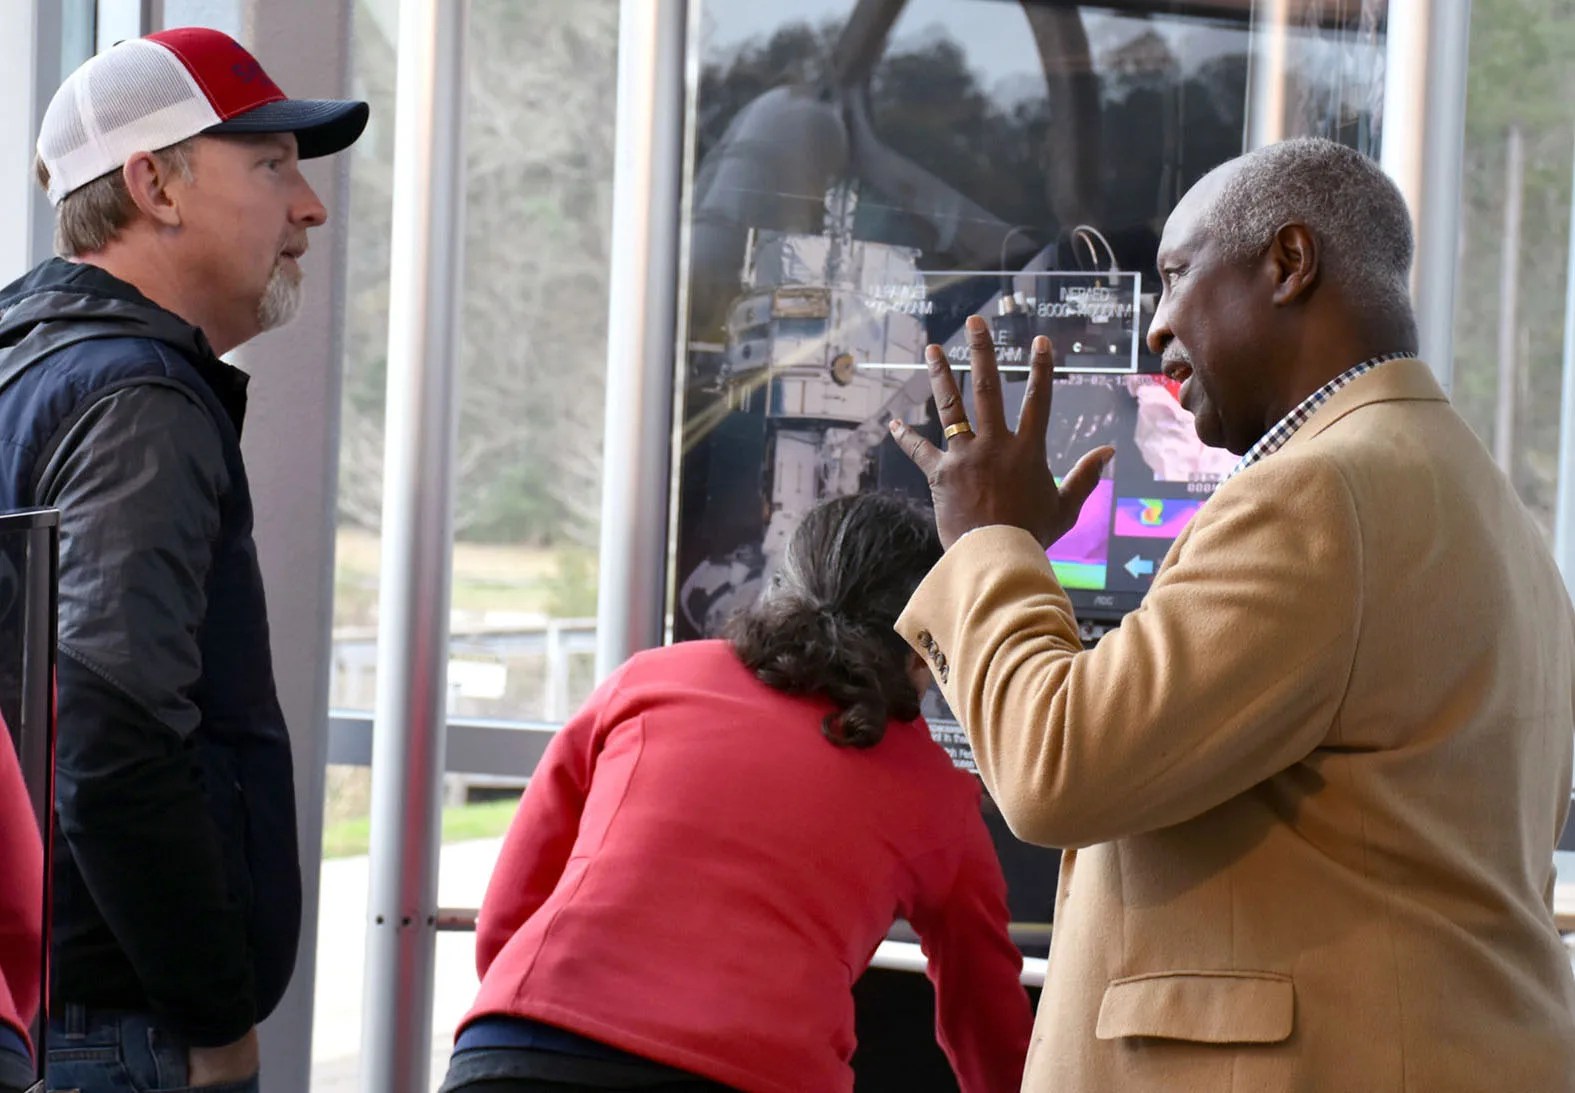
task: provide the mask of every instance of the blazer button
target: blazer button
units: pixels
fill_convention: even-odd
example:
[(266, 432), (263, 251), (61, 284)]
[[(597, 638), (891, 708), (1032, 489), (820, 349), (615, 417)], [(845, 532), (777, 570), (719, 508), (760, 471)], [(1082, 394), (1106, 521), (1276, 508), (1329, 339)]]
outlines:
[(934, 645), (932, 636), (928, 630), (920, 630), (917, 635), (917, 640), (920, 645), (926, 649), (932, 649)]

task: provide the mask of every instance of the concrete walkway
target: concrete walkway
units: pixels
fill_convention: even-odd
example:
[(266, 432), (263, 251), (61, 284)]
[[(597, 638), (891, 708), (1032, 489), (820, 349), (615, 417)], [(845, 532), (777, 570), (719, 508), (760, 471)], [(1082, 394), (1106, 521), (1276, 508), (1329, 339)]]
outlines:
[[(313, 1036), (312, 1093), (359, 1093), (369, 860), (363, 856), (326, 861), (322, 866)], [(436, 946), (431, 1089), (436, 1089), (446, 1068), (455, 1027), (474, 999), (478, 984), (474, 968), (473, 934), (439, 933)], [(479, 905), (502, 843), (500, 838), (444, 845), (440, 861), (439, 906), (475, 908)]]

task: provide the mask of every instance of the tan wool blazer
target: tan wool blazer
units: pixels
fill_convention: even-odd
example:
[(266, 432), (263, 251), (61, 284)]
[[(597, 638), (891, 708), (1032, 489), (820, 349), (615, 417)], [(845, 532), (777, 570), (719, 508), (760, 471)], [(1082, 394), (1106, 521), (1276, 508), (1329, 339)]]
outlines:
[(1550, 1093), (1575, 1089), (1575, 981), (1552, 916), (1553, 851), (1569, 805), (1575, 708), (1575, 616), (1539, 529), (1422, 363), (1397, 360), (1353, 381), (1316, 412), (1284, 448), (1221, 486), (1170, 551), (1142, 606), (1094, 648), (1082, 650), (1071, 606), (1034, 538), (1017, 528), (981, 528), (958, 541), (913, 596), (897, 630), (936, 666), (945, 696), (967, 730), (984, 781), (1020, 839), (1064, 848), (1049, 967), (1023, 1089), (1043, 1093)]

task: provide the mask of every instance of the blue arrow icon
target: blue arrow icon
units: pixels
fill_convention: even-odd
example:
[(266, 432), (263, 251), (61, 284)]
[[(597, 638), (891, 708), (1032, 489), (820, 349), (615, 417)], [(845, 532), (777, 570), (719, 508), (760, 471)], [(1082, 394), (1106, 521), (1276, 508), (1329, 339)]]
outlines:
[(1155, 568), (1155, 562), (1137, 555), (1135, 555), (1123, 566), (1134, 579), (1153, 575)]

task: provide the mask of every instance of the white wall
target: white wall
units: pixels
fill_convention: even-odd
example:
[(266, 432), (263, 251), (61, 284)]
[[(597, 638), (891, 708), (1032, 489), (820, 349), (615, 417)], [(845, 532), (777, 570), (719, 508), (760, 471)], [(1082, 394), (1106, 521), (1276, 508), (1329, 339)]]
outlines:
[(52, 211), (33, 179), (32, 160), (38, 125), (49, 98), (60, 79), (61, 29), (64, 10), (60, 0), (0, 0), (0, 285), (7, 284), (52, 252)]
[[(300, 1093), (309, 1086), (331, 646), (334, 521), (337, 472), (349, 157), (341, 155), (307, 162), (305, 172), (331, 212), (327, 226), (316, 230), (305, 262), (308, 290), (303, 310), (292, 325), (254, 341), (237, 355), (254, 377), (244, 447), (255, 499), (258, 549), (268, 596), (276, 679), (293, 740), (305, 898), (300, 956), (289, 994), (263, 1030), (264, 1093)], [(351, 0), (247, 0), (241, 38), (285, 92), (294, 97), (344, 98), (349, 88)], [(217, 9), (223, 4), (166, 1), (166, 19), (184, 7)]]
[[(287, 327), (259, 338), (231, 356), (253, 376), (243, 442), (256, 509), (256, 540), (268, 598), (276, 681), (293, 743), (304, 894), (301, 942), (295, 973), (284, 1001), (262, 1028), (264, 1093), (298, 1093), (309, 1088), (329, 682), (335, 499), (337, 468), (348, 159), (343, 155), (306, 162), (303, 170), (331, 212), (328, 224), (314, 232), (304, 265), (307, 291), (300, 315)], [(204, 25), (230, 33), (254, 53), (270, 76), (293, 98), (334, 98), (348, 95), (351, 0), (163, 0), (163, 26)]]

